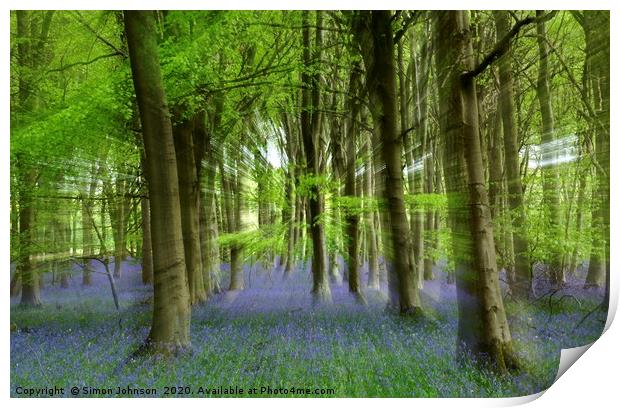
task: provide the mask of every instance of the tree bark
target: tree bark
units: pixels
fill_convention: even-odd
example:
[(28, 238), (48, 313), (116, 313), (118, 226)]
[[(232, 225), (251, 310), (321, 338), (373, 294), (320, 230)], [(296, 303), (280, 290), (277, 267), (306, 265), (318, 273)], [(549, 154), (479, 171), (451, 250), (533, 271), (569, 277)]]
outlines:
[(171, 122), (160, 71), (154, 13), (150, 11), (124, 11), (124, 17), (132, 74), (140, 115), (144, 140), (151, 211), (152, 242), (153, 246), (154, 281), (153, 319), (146, 345), (148, 349), (158, 353), (169, 354), (184, 350), (190, 346), (190, 322), (191, 314), (189, 289), (185, 265), (177, 168)]
[[(361, 87), (361, 69), (359, 63), (352, 67), (349, 82), (349, 103), (350, 118), (347, 123), (347, 128), (345, 142), (345, 186), (344, 191), (345, 195), (349, 200), (352, 205), (360, 198), (356, 187), (356, 162), (357, 158), (356, 149), (356, 140), (359, 134), (357, 123), (360, 108), (357, 96)], [(364, 302), (363, 295), (361, 289), (361, 281), (359, 267), (359, 213), (357, 207), (349, 205), (346, 212), (346, 230), (348, 238), (348, 280), (349, 292), (355, 295), (358, 301)]]
[(84, 190), (81, 197), (82, 207), (82, 255), (85, 257), (82, 274), (82, 286), (90, 286), (92, 283), (92, 276), (91, 261), (86, 258), (94, 255), (95, 247), (93, 234), (92, 207), (92, 203), (90, 199), (93, 197), (96, 187), (96, 179), (97, 175), (96, 168), (96, 164), (93, 163), (91, 167), (91, 180)]
[(609, 11), (584, 11), (584, 28), (586, 36), (586, 63), (590, 78), (587, 83), (595, 109), (595, 118), (591, 118), (595, 134), (594, 147), (594, 157), (598, 164), (595, 169), (596, 181), (594, 206), (592, 214), (593, 239), (588, 274), (586, 280), (586, 287), (605, 285), (605, 303), (609, 304), (610, 254), (610, 117), (610, 40), (609, 34), (610, 24)]
[(387, 11), (374, 11), (370, 13), (361, 12), (358, 18), (355, 31), (366, 69), (366, 84), (370, 101), (370, 108), (376, 130), (380, 133), (382, 160), (385, 167), (385, 187), (383, 191), (389, 216), (389, 235), (390, 245), (385, 248), (389, 251), (384, 255), (393, 265), (397, 281), (398, 302), (401, 314), (418, 314), (422, 311), (418, 288), (417, 275), (412, 267), (410, 256), (401, 256), (412, 252), (409, 226), (407, 220), (404, 196), (402, 166), (402, 136), (397, 129), (398, 118), (397, 107), (396, 76), (393, 34), (391, 24), (391, 13)]
[(366, 229), (367, 235), (366, 244), (368, 248), (368, 288), (378, 290), (380, 289), (380, 274), (378, 262), (378, 253), (375, 220), (375, 213), (374, 206), (372, 202), (374, 197), (372, 185), (374, 176), (372, 162), (372, 143), (370, 134), (367, 134), (365, 142), (365, 153), (366, 155), (364, 177), (364, 196), (365, 206), (364, 211), (367, 225)]
[(127, 182), (124, 178), (122, 167), (121, 165), (116, 176), (114, 193), (108, 201), (114, 241), (114, 271), (113, 276), (117, 279), (121, 278), (121, 267), (126, 255), (126, 240), (127, 224), (129, 216), (129, 207), (128, 200), (126, 196), (127, 192)]
[(295, 189), (297, 184), (297, 165), (295, 164), (298, 150), (296, 127), (291, 123), (291, 119), (289, 113), (283, 113), (283, 121), (286, 138), (286, 147), (288, 162), (286, 175), (285, 196), (285, 202), (283, 212), (283, 223), (288, 224), (287, 233), (286, 258), (284, 263), (283, 278), (286, 279), (291, 276), (295, 262), (295, 253), (296, 235), (297, 229), (296, 225), (297, 219), (296, 215), (298, 210), (298, 201)]
[[(307, 220), (313, 245), (312, 262), (312, 269), (313, 283), (312, 292), (314, 301), (319, 303), (326, 302), (331, 302), (331, 293), (326, 262), (324, 224), (323, 226), (324, 200), (323, 193), (319, 184), (320, 170), (320, 154), (321, 150), (319, 128), (320, 119), (319, 108), (320, 95), (319, 90), (319, 74), (310, 75), (307, 70), (312, 68), (312, 58), (320, 60), (322, 43), (322, 31), (318, 27), (315, 34), (315, 50), (312, 54), (310, 39), (310, 30), (308, 20), (308, 11), (302, 11), (303, 25), (303, 63), (306, 69), (302, 73), (302, 82), (304, 86), (302, 94), (301, 130), (304, 147), (306, 167), (306, 176), (312, 181), (309, 189)], [(321, 26), (321, 12), (317, 10), (317, 27)]]
[[(512, 68), (511, 69), (512, 52), (510, 44), (507, 44), (508, 49), (498, 62), (499, 67), (500, 105), (502, 115), (504, 150), (504, 162), (507, 184), (508, 202), (513, 229), (512, 238), (515, 258), (514, 283), (511, 288), (514, 296), (518, 298), (529, 298), (532, 293), (532, 278), (529, 254), (529, 244), (526, 233), (526, 216), (523, 198), (523, 189), (520, 172), (519, 142), (515, 120), (515, 111)], [(498, 41), (509, 33), (510, 27), (510, 19), (508, 11), (493, 11), (494, 15)]]
[(193, 134), (194, 130), (194, 122), (190, 118), (173, 126), (174, 141), (177, 167), (182, 226), (183, 236), (183, 243), (190, 295), (190, 304), (203, 303), (207, 297), (204, 288), (202, 258), (200, 244), (198, 207), (199, 203), (199, 187), (197, 169), (195, 158)]
[(143, 238), (142, 247), (142, 281), (144, 285), (153, 284), (153, 257), (151, 237), (151, 230), (150, 203), (148, 198), (142, 197), (141, 200), (141, 212), (143, 233), (142, 234)]
[[(549, 81), (550, 75), (548, 64), (549, 51), (544, 20), (537, 20), (536, 26), (537, 34), (537, 41), (539, 52), (539, 65), (537, 85), (536, 91), (540, 106), (542, 125), (542, 132), (541, 141), (543, 145), (542, 161), (544, 166), (542, 170), (543, 182), (543, 199), (545, 214), (549, 222), (550, 242), (549, 273), (551, 281), (554, 285), (562, 285), (565, 281), (564, 273), (562, 265), (562, 254), (557, 240), (561, 235), (559, 184), (559, 172), (555, 160), (557, 156), (553, 144), (556, 139), (554, 119)], [(537, 18), (543, 16), (544, 11), (536, 11)]]
[(19, 218), (19, 223), (20, 245), (18, 268), (22, 287), (22, 293), (20, 305), (27, 306), (41, 306), (40, 289), (40, 280), (37, 274), (31, 259), (34, 250), (35, 228), (35, 204), (32, 195), (34, 186), (36, 182), (36, 173), (34, 169), (27, 169), (28, 164), (24, 164), (21, 169), (23, 184), (23, 189), (20, 193)]
[(462, 11), (450, 11), (437, 13), (435, 38), (437, 46), (436, 60), (440, 93), (440, 122), (445, 140), (445, 155), (444, 159), (449, 217), (451, 221), (456, 269), (457, 298), (459, 313), (458, 340), (457, 350), (460, 359), (470, 352), (487, 363), (495, 370), (503, 372), (517, 367), (517, 361), (512, 349), (512, 343), (499, 286), (493, 231), (485, 182), (479, 134), (477, 97), (474, 77), (461, 74), (473, 70), (473, 53), (468, 14)]

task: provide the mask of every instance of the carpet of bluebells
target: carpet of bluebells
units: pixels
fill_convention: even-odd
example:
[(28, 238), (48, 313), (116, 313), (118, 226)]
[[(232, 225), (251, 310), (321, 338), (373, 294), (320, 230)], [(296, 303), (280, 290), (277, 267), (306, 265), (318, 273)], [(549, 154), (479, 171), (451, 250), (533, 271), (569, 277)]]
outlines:
[[(346, 284), (332, 285), (333, 305), (313, 307), (310, 294), (311, 278), (307, 265), (299, 265), (292, 279), (283, 281), (280, 268), (246, 267), (246, 290), (215, 295), (206, 304), (193, 307), (191, 328), (193, 352), (166, 360), (155, 357), (129, 358), (148, 334), (151, 315), (151, 288), (141, 284), (139, 263), (129, 260), (123, 264), (122, 278), (117, 281), (121, 310), (115, 309), (107, 276), (96, 272), (91, 287), (81, 287), (81, 268), (74, 268), (68, 290), (47, 282), (42, 290), (43, 307), (32, 309), (20, 308), (18, 298), (11, 299), (11, 323), (17, 327), (11, 333), (11, 395), (16, 397), (16, 387), (156, 387), (159, 395), (165, 386), (216, 387), (302, 387), (333, 388), (335, 397), (483, 397), (528, 395), (548, 388), (556, 376), (561, 348), (574, 347), (594, 342), (602, 332), (606, 315), (598, 305), (604, 296), (600, 290), (583, 290), (583, 276), (572, 277), (561, 291), (553, 291), (538, 272), (535, 298), (526, 303), (516, 303), (506, 296), (506, 306), (516, 350), (523, 360), (523, 369), (516, 375), (501, 377), (485, 371), (472, 363), (457, 363), (455, 356), (457, 323), (456, 288), (448, 283), (440, 265), (436, 266), (435, 280), (425, 282), (421, 294), (427, 317), (414, 320), (386, 312), (386, 291), (365, 290), (366, 305), (359, 304), (349, 295)], [(227, 265), (222, 265), (222, 287), (227, 283)]]

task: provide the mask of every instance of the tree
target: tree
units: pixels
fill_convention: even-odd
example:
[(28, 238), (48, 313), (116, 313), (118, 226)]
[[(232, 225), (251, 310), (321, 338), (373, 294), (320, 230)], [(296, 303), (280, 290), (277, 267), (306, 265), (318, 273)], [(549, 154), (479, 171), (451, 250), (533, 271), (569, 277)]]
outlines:
[(589, 77), (586, 81), (587, 93), (590, 97), (594, 108), (594, 117), (590, 118), (594, 131), (594, 158), (598, 166), (595, 167), (596, 181), (596, 199), (592, 214), (593, 240), (589, 266), (585, 284), (587, 288), (605, 285), (607, 301), (609, 294), (610, 251), (610, 237), (609, 233), (610, 217), (610, 159), (609, 106), (610, 88), (609, 11), (586, 11), (582, 12), (586, 46), (586, 69)]
[(312, 61), (321, 58), (322, 37), (321, 28), (322, 15), (320, 11), (316, 11), (316, 31), (315, 35), (314, 56), (311, 47), (311, 38), (308, 17), (309, 12), (305, 11), (303, 15), (303, 59), (304, 69), (301, 76), (302, 82), (304, 86), (302, 90), (301, 131), (304, 146), (306, 169), (306, 179), (309, 183), (308, 200), (308, 221), (313, 243), (312, 266), (313, 285), (312, 292), (315, 302), (331, 302), (331, 291), (329, 285), (327, 266), (325, 236), (323, 221), (324, 205), (324, 200), (320, 184), (321, 168), (319, 155), (322, 149), (319, 128), (320, 120), (319, 103), (320, 99), (319, 80), (319, 74), (309, 75), (312, 68)]
[(150, 11), (124, 11), (124, 17), (132, 74), (140, 116), (144, 141), (151, 212), (151, 230), (153, 250), (154, 282), (153, 315), (151, 329), (146, 344), (147, 348), (158, 353), (168, 354), (180, 351), (190, 346), (190, 319), (191, 315), (189, 289), (185, 266), (177, 168), (172, 128), (160, 71), (154, 13)]
[[(359, 132), (357, 123), (360, 106), (358, 99), (359, 90), (361, 87), (361, 68), (359, 63), (351, 69), (351, 74), (349, 80), (349, 91), (350, 99), (349, 103), (351, 116), (347, 124), (347, 128), (345, 138), (345, 156), (346, 160), (345, 175), (345, 187), (344, 192), (346, 197), (353, 202), (358, 199), (359, 195), (356, 186), (356, 165), (357, 161), (356, 146), (356, 140)], [(348, 279), (349, 291), (356, 296), (359, 301), (364, 301), (361, 289), (361, 282), (358, 262), (359, 250), (359, 239), (358, 235), (359, 223), (358, 209), (350, 204), (346, 211), (346, 231), (348, 239)]]
[(195, 134), (194, 121), (190, 118), (185, 118), (173, 126), (173, 130), (178, 178), (183, 236), (183, 242), (189, 286), (191, 304), (204, 302), (207, 297), (204, 286), (204, 281), (202, 259), (200, 244), (199, 217), (199, 184), (195, 153)]
[[(526, 216), (523, 198), (523, 189), (520, 171), (519, 144), (517, 129), (515, 122), (515, 108), (514, 103), (512, 70), (510, 64), (512, 57), (511, 47), (509, 43), (505, 52), (498, 62), (500, 94), (500, 106), (503, 129), (504, 161), (507, 183), (508, 202), (514, 231), (512, 238), (514, 246), (515, 264), (515, 280), (512, 286), (514, 295), (521, 298), (528, 298), (531, 293), (531, 270), (529, 256), (529, 243), (526, 234)], [(498, 41), (509, 33), (509, 15), (507, 11), (493, 11)]]
[[(18, 268), (16, 275), (20, 277), (22, 284), (22, 295), (20, 304), (26, 306), (37, 306), (41, 304), (40, 296), (39, 277), (34, 270), (31, 258), (34, 254), (35, 242), (35, 224), (36, 212), (34, 196), (38, 176), (35, 165), (31, 157), (23, 152), (16, 157), (18, 170), (20, 174), (19, 211), (19, 226), (20, 238)], [(18, 101), (19, 111), (25, 113), (29, 110), (38, 109), (39, 99), (33, 80), (35, 74), (45, 60), (43, 56), (54, 11), (47, 11), (41, 20), (27, 11), (17, 10), (16, 14), (17, 24), (17, 34), (20, 40), (17, 49), (17, 60), (22, 69), (19, 74)]]
[(449, 212), (456, 265), (457, 298), (459, 311), (458, 340), (458, 352), (461, 357), (468, 352), (485, 359), (492, 367), (501, 372), (516, 368), (517, 361), (512, 349), (512, 342), (499, 285), (492, 223), (484, 177), (480, 146), (475, 75), (469, 18), (467, 12), (459, 11), (438, 12), (435, 23), (436, 61), (440, 94), (442, 135), (445, 139), (444, 161)]
[(389, 253), (384, 254), (394, 267), (398, 296), (397, 302), (401, 314), (414, 315), (421, 313), (421, 305), (418, 291), (417, 276), (414, 271), (409, 257), (396, 254), (411, 254), (410, 232), (405, 209), (402, 168), (402, 138), (397, 129), (398, 118), (397, 114), (396, 74), (394, 52), (394, 36), (391, 26), (391, 13), (387, 11), (361, 12), (355, 16), (354, 29), (365, 66), (366, 84), (375, 130), (380, 136), (382, 162), (386, 167), (384, 195), (390, 219), (389, 226)]
[[(543, 148), (542, 160), (545, 166), (543, 170), (543, 200), (547, 217), (549, 221), (549, 229), (552, 236), (560, 236), (561, 211), (558, 185), (559, 177), (556, 160), (556, 153), (553, 143), (556, 139), (554, 119), (549, 82), (550, 75), (548, 62), (550, 51), (547, 38), (543, 11), (537, 11), (536, 14), (538, 19), (536, 23), (537, 41), (539, 53), (539, 68), (536, 89), (540, 107), (542, 126), (542, 133), (541, 140)], [(563, 284), (565, 280), (562, 262), (562, 254), (558, 245), (550, 244), (549, 269), (551, 281), (557, 285)]]

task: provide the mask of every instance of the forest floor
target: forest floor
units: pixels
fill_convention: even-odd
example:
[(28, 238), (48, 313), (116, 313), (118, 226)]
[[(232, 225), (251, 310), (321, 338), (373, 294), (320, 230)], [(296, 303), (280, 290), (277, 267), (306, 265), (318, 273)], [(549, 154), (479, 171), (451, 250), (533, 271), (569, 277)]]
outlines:
[(505, 302), (516, 350), (523, 360), (523, 370), (517, 375), (499, 377), (466, 363), (463, 367), (455, 359), (457, 316), (455, 287), (446, 283), (445, 275), (437, 267), (435, 280), (425, 282), (422, 297), (427, 319), (415, 321), (385, 312), (385, 292), (366, 290), (367, 306), (357, 304), (347, 291), (347, 285), (332, 285), (333, 305), (312, 307), (309, 272), (299, 267), (292, 278), (284, 282), (278, 269), (269, 274), (259, 267), (246, 271), (246, 291), (219, 294), (193, 309), (191, 329), (193, 352), (168, 361), (150, 357), (128, 359), (149, 333), (151, 288), (141, 285), (139, 265), (130, 261), (123, 264), (123, 277), (118, 282), (121, 310), (116, 312), (106, 275), (96, 273), (92, 287), (82, 287), (79, 267), (74, 269), (69, 289), (48, 285), (42, 290), (43, 307), (32, 309), (18, 307), (19, 298), (11, 299), (11, 321), (18, 329), (11, 332), (11, 396), (17, 396), (15, 387), (111, 387), (137, 387), (156, 388), (160, 397), (167, 386), (187, 387), (195, 398), (199, 389), (238, 387), (245, 389), (244, 397), (251, 387), (301, 387), (332, 389), (335, 397), (480, 397), (529, 395), (548, 388), (556, 377), (561, 349), (584, 345), (595, 341), (602, 332), (606, 315), (600, 310), (590, 313), (602, 299), (601, 290), (581, 290), (583, 279), (572, 278), (560, 292), (548, 291), (542, 280), (537, 281), (537, 299), (527, 303)]

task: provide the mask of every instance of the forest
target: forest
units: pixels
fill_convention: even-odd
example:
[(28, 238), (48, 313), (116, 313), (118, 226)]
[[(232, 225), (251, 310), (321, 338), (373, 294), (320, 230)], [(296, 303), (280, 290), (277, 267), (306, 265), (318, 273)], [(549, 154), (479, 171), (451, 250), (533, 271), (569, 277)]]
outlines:
[(52, 396), (462, 397), (507, 397), (534, 394), (553, 385), (561, 349), (589, 344), (601, 335), (608, 314), (610, 266), (610, 12), (606, 11), (419, 11), (274, 10), (270, 11), (138, 11), (12, 10), (10, 14), (10, 394), (14, 397)]

